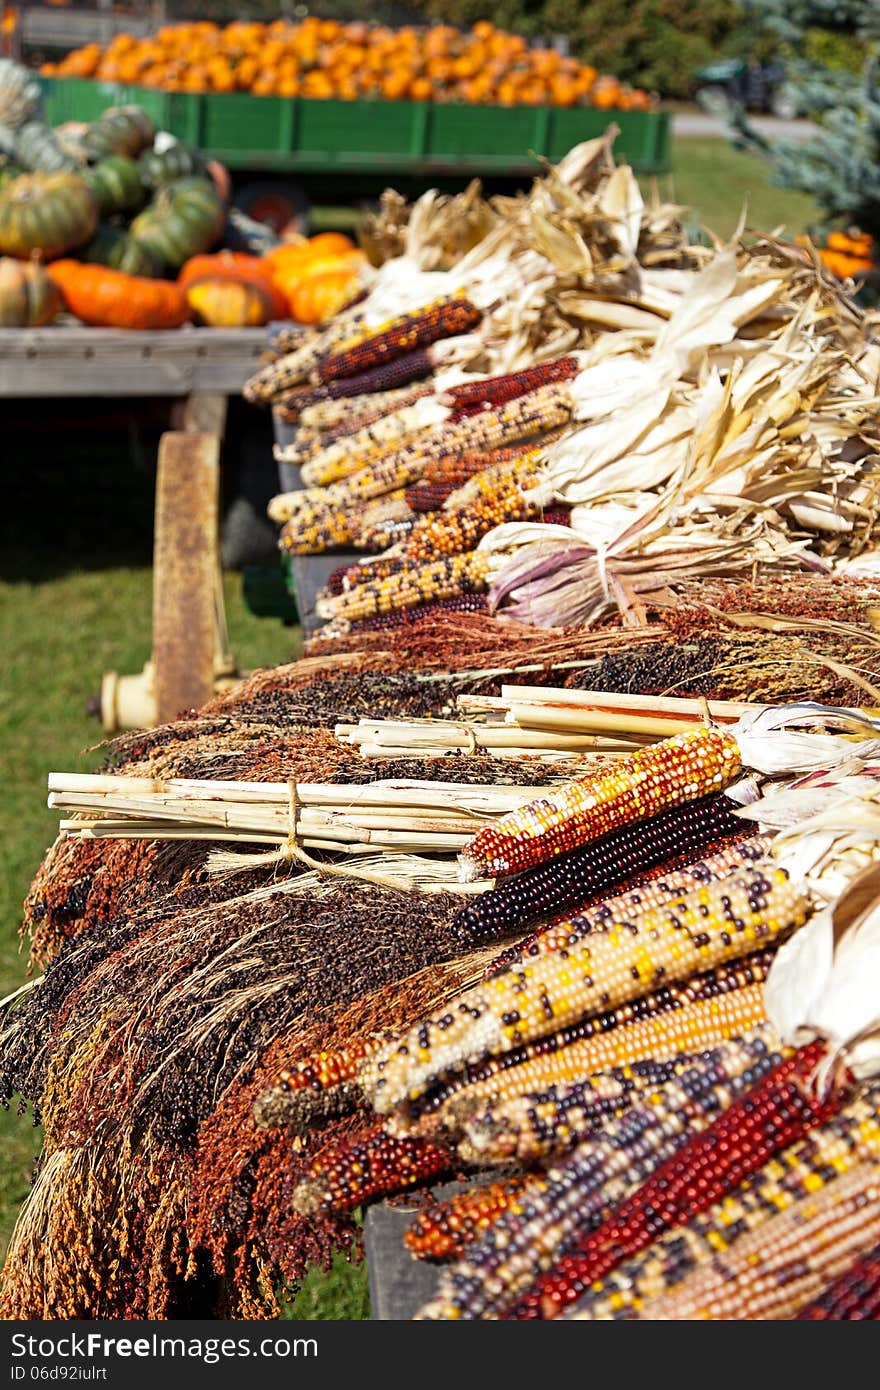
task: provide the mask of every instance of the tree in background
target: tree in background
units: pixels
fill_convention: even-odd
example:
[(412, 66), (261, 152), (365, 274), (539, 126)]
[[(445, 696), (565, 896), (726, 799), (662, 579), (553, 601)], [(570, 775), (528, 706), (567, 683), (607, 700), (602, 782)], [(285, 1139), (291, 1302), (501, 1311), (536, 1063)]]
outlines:
[(773, 164), (773, 183), (807, 193), (823, 208), (827, 223), (820, 233), (833, 236), (840, 228), (858, 228), (880, 244), (880, 4), (877, 0), (743, 0), (753, 17), (783, 41), (790, 81), (798, 93), (800, 109), (818, 124), (818, 134), (809, 140), (772, 140), (765, 138), (739, 109), (729, 112), (737, 144), (761, 154)]

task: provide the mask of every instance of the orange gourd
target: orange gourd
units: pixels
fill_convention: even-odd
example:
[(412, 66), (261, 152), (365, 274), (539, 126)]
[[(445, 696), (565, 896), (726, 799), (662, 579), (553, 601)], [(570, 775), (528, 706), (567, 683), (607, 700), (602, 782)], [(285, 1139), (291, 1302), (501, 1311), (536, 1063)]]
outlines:
[(262, 284), (214, 276), (194, 279), (185, 289), (186, 299), (195, 323), (222, 328), (264, 326), (272, 317), (269, 294)]
[(269, 269), (264, 258), (231, 251), (222, 251), (215, 254), (197, 255), (185, 263), (178, 276), (178, 283), (186, 291), (192, 283), (205, 278), (222, 279), (257, 286), (268, 300), (269, 319), (285, 319), (289, 311), (287, 299), (274, 283)]
[(185, 293), (178, 283), (133, 276), (102, 266), (63, 259), (49, 265), (46, 270), (59, 289), (68, 309), (85, 323), (96, 326), (114, 327), (143, 330), (177, 328), (187, 321), (190, 315)]
[(358, 275), (349, 270), (340, 269), (327, 271), (306, 277), (295, 289), (291, 297), (291, 312), (296, 321), (306, 324), (321, 323), (341, 310), (356, 291), (359, 281)]

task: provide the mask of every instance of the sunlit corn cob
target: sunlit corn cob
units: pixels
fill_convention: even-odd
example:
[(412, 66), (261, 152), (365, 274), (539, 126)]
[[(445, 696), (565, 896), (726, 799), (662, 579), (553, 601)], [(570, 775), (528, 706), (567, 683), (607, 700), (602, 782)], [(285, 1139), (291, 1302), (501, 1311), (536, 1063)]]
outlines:
[(529, 1180), (524, 1177), (511, 1177), (468, 1187), (448, 1199), (430, 1204), (419, 1212), (404, 1233), (403, 1242), (412, 1255), (427, 1260), (446, 1260), (460, 1255), (464, 1247), (489, 1227), (517, 1198)]
[[(467, 504), (428, 515), (418, 522), (407, 542), (406, 553), (413, 560), (427, 561), (440, 555), (457, 553), (473, 549), (484, 535), (495, 526), (504, 522), (522, 520), (538, 515), (539, 510), (527, 497), (523, 490), (531, 476), (526, 468), (522, 481), (509, 476), (510, 465), (503, 465), (503, 474), (486, 483)], [(473, 479), (474, 484), (487, 476), (484, 472)]]
[(756, 1231), (802, 1197), (819, 1192), (830, 1182), (868, 1159), (880, 1159), (880, 1122), (876, 1089), (842, 1107), (840, 1113), (778, 1154), (734, 1190), (705, 1211), (692, 1213), (687, 1222), (659, 1235), (652, 1244), (591, 1285), (568, 1316), (600, 1320), (637, 1318), (648, 1302), (676, 1286), (694, 1270), (734, 1245), (747, 1232)]
[(267, 404), (286, 394), (301, 383), (305, 382), (316, 369), (320, 361), (338, 345), (351, 339), (362, 316), (359, 310), (351, 309), (340, 314), (317, 332), (306, 335), (302, 341), (298, 335), (292, 340), (290, 350), (252, 375), (243, 387), (244, 398), (253, 403)]
[(358, 375), (444, 339), (466, 333), (478, 325), (483, 313), (471, 303), (463, 293), (443, 297), (414, 312), (398, 315), (352, 345), (324, 357), (317, 367), (317, 377), (322, 383)]
[(672, 806), (717, 792), (734, 779), (741, 767), (737, 741), (726, 732), (706, 726), (665, 740), (614, 761), (610, 767), (563, 786), (507, 815), (475, 835), (459, 856), (464, 879), (498, 876), (522, 871), (623, 826), (645, 819)]
[(455, 412), (471, 406), (496, 405), (516, 398), (542, 386), (569, 380), (577, 374), (580, 368), (578, 358), (569, 356), (516, 372), (483, 379), (476, 382), (464, 382), (449, 388), (445, 394), (451, 399)]
[(324, 486), (355, 477), (372, 463), (398, 453), (400, 441), (420, 429), (418, 408), (415, 404), (382, 416), (373, 423), (320, 450), (303, 470), (303, 483), (310, 487)]
[(550, 384), (505, 403), (485, 409), (476, 414), (448, 422), (434, 430), (428, 443), (428, 452), (438, 455), (491, 450), (544, 436), (570, 422), (574, 407), (573, 399), (564, 384)]
[(801, 1308), (796, 1314), (797, 1320), (877, 1320), (880, 1315), (880, 1243), (853, 1262), (841, 1273), (812, 1301)]
[(351, 625), (353, 630), (359, 633), (370, 632), (380, 632), (421, 622), (438, 614), (452, 612), (462, 613), (485, 612), (487, 608), (487, 600), (485, 594), (472, 593), (457, 595), (444, 599), (417, 604), (409, 608), (367, 618)]
[(725, 796), (716, 794), (673, 807), (636, 824), (609, 831), (581, 847), (528, 870), (475, 897), (457, 914), (453, 926), (463, 941), (481, 943), (523, 929), (539, 918), (548, 922), (564, 912), (579, 909), (590, 900), (629, 880), (633, 874), (690, 850), (695, 856), (714, 840), (743, 836), (749, 829), (733, 814), (734, 806)]
[(744, 1234), (730, 1249), (699, 1268), (666, 1295), (649, 1302), (640, 1316), (654, 1320), (789, 1319), (880, 1237), (880, 1164), (864, 1162), (770, 1220), (760, 1231)]
[(310, 1167), (309, 1176), (294, 1189), (292, 1201), (295, 1209), (305, 1215), (324, 1208), (338, 1212), (349, 1211), (370, 1200), (404, 1190), (454, 1168), (454, 1160), (448, 1151), (416, 1137), (395, 1137), (388, 1134), (380, 1124), (359, 1138), (328, 1144), (316, 1156)]
[(386, 578), (365, 582), (349, 593), (344, 593), (333, 599), (328, 612), (321, 615), (352, 622), (376, 615), (464, 593), (484, 591), (488, 582), (488, 562), (482, 554), (473, 553), (442, 558), (427, 565), (407, 564), (394, 574)]
[(662, 1088), (666, 1103), (687, 1106), (689, 1080), (695, 1069), (718, 1080), (747, 1073), (757, 1045), (781, 1057), (776, 1032), (765, 1020), (710, 1048), (678, 1053), (664, 1062), (653, 1058), (625, 1068), (610, 1068), (566, 1084), (556, 1084), (541, 1092), (531, 1092), (475, 1110), (464, 1123), (465, 1138), (458, 1146), (459, 1155), (469, 1162), (485, 1164), (513, 1159), (526, 1164), (535, 1164), (573, 1148), (605, 1119), (641, 1102), (645, 1095)]
[(460, 996), (449, 1008), (424, 1020), (363, 1069), (360, 1082), (378, 1110), (385, 1114), (405, 1099), (414, 1099), (448, 1069), (478, 1060), (487, 1053), (502, 1053), (589, 1015), (643, 995), (667, 980), (683, 979), (782, 939), (805, 921), (810, 909), (804, 893), (792, 885), (786, 872), (767, 860), (688, 893), (631, 921), (620, 921), (568, 950), (555, 952), (488, 979)]
[(341, 508), (313, 507), (304, 509), (283, 526), (278, 539), (279, 548), (290, 554), (319, 554), (325, 551), (352, 545), (356, 517), (354, 513)]
[(540, 447), (529, 441), (497, 450), (477, 451), (466, 454), (455, 454), (429, 459), (425, 464), (421, 479), (408, 490), (408, 501), (414, 511), (425, 512), (438, 510), (457, 488), (461, 487), (472, 477), (500, 464), (519, 461), (525, 464), (540, 457), (545, 444), (543, 437)]
[[(776, 951), (773, 947), (718, 966), (683, 981), (675, 981), (503, 1054), (488, 1056), (445, 1075), (422, 1097), (404, 1104), (404, 1117), (395, 1116), (395, 1125), (452, 1126), (484, 1100), (503, 1100), (526, 1093), (543, 1091), (552, 1085), (567, 1084), (606, 1069), (632, 1065), (648, 1059), (663, 1060), (684, 1052), (696, 1052), (743, 1033), (764, 1020), (763, 985)], [(725, 996), (732, 996), (721, 1011), (711, 1006)]]
[[(688, 1078), (688, 1100), (685, 1106), (661, 1090), (593, 1130), (570, 1155), (524, 1189), (515, 1203), (490, 1226), (484, 1236), (467, 1247), (460, 1263), (442, 1275), (438, 1295), (418, 1315), (432, 1319), (483, 1318), (505, 1313), (564, 1252), (576, 1244), (582, 1232), (598, 1228), (610, 1209), (672, 1157), (687, 1135), (705, 1133), (720, 1110), (722, 1115), (748, 1085), (743, 1076), (725, 1076), (718, 1082), (695, 1066)], [(756, 1042), (747, 1069), (751, 1076), (765, 1077), (773, 1072), (776, 1055)]]
[(376, 500), (355, 513), (356, 520), (353, 530), (353, 543), (356, 549), (377, 553), (408, 539), (416, 520), (405, 501), (405, 489), (399, 489)]
[(337, 1050), (321, 1050), (280, 1073), (274, 1086), (261, 1098), (262, 1122), (281, 1128), (295, 1137), (303, 1137), (316, 1122), (323, 1124), (329, 1120), (350, 1112), (357, 1089), (353, 1084), (359, 1066), (365, 1057), (381, 1045), (381, 1039), (359, 1041)]
[(825, 1044), (819, 1040), (799, 1049), (749, 1090), (706, 1129), (694, 1135), (597, 1229), (584, 1235), (517, 1307), (517, 1316), (551, 1318), (559, 1314), (624, 1259), (651, 1244), (661, 1232), (686, 1222), (694, 1213), (701, 1212), (733, 1190), (779, 1152), (831, 1117), (841, 1106), (841, 1094), (832, 1092), (822, 1100), (809, 1089), (809, 1077), (824, 1054)]
[[(394, 413), (414, 405), (433, 393), (431, 382), (422, 385), (373, 395), (353, 398), (345, 402), (339, 401), (332, 403), (338, 407), (344, 404), (348, 407), (347, 413), (339, 417), (337, 422), (324, 428), (323, 435), (326, 446), (336, 443)], [(313, 419), (312, 409), (308, 409), (304, 414), (304, 418)]]

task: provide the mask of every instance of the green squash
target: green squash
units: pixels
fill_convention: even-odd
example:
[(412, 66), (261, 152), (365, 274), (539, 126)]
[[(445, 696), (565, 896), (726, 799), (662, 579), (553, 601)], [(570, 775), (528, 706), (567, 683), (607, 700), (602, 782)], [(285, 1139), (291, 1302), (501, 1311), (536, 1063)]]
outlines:
[(135, 158), (152, 143), (156, 132), (154, 123), (144, 110), (134, 104), (108, 108), (90, 127), (83, 138), (83, 146), (91, 160), (100, 161), (113, 154), (125, 155)]
[(207, 178), (190, 177), (176, 180), (161, 187), (148, 207), (132, 221), (130, 233), (170, 269), (176, 271), (191, 257), (209, 250), (219, 239), (225, 226), (226, 212), (225, 207), (213, 183)]
[(157, 188), (169, 182), (185, 177), (205, 174), (205, 161), (199, 152), (185, 143), (176, 141), (162, 150), (150, 149), (141, 154), (139, 161), (140, 172), (144, 183), (151, 188)]
[(22, 125), (16, 133), (14, 156), (17, 162), (29, 171), (49, 173), (61, 171), (75, 171), (78, 167), (76, 160), (65, 150), (53, 129), (39, 121), (32, 121)]
[(35, 173), (22, 175), (0, 190), (0, 253), (28, 260), (36, 254), (47, 260), (61, 255), (87, 242), (93, 236), (98, 220), (97, 206), (93, 193), (78, 174), (62, 171), (55, 173)]
[(126, 230), (106, 224), (101, 224), (90, 242), (78, 254), (78, 259), (88, 263), (97, 264), (122, 271), (128, 274), (150, 278), (160, 278), (163, 268), (162, 262)]
[(83, 176), (96, 198), (101, 216), (106, 216), (115, 213), (129, 213), (137, 211), (144, 204), (145, 192), (137, 162), (125, 155), (112, 155), (83, 171)]

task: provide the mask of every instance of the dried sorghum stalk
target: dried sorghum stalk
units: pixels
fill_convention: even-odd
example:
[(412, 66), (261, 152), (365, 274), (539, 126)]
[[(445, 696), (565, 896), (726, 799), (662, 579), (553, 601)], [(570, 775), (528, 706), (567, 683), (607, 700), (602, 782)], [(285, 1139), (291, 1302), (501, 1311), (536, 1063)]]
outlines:
[(633, 874), (690, 850), (695, 855), (714, 840), (741, 836), (749, 830), (734, 814), (734, 806), (724, 795), (715, 794), (662, 811), (655, 816), (604, 834), (581, 847), (535, 867), (477, 896), (459, 913), (455, 923), (464, 941), (481, 943), (524, 929), (537, 919), (550, 920), (564, 912), (580, 908), (586, 902), (629, 880)]
[(693, 1213), (704, 1211), (760, 1168), (776, 1154), (836, 1113), (841, 1104), (840, 1092), (832, 1092), (822, 1100), (810, 1091), (808, 1078), (825, 1053), (825, 1042), (817, 1041), (799, 1049), (753, 1087), (710, 1126), (689, 1140), (597, 1229), (584, 1235), (518, 1307), (520, 1317), (555, 1317), (625, 1258), (650, 1244), (663, 1231), (686, 1221)]
[[(431, 1319), (482, 1318), (503, 1313), (563, 1251), (571, 1248), (582, 1232), (599, 1228), (609, 1209), (659, 1168), (681, 1146), (684, 1136), (707, 1132), (720, 1109), (722, 1116), (748, 1084), (743, 1074), (717, 1076), (696, 1066), (687, 1074), (686, 1103), (672, 1090), (668, 1098), (660, 1091), (594, 1130), (567, 1158), (521, 1192), (515, 1208), (500, 1217), (480, 1240), (467, 1247), (462, 1261), (442, 1276), (438, 1294), (418, 1316)], [(772, 1076), (777, 1057), (761, 1042), (754, 1043), (745, 1066), (750, 1076)]]
[(621, 921), (569, 950), (554, 952), (493, 977), (462, 996), (449, 1012), (426, 1019), (365, 1068), (360, 1080), (378, 1110), (385, 1114), (406, 1098), (415, 1099), (450, 1068), (477, 1061), (487, 1053), (503, 1053), (589, 1015), (647, 993), (662, 980), (682, 979), (781, 939), (806, 920), (810, 908), (806, 898), (781, 868), (766, 861), (739, 871), (641, 915), (635, 922)]
[(441, 298), (414, 312), (400, 315), (390, 320), (349, 346), (324, 357), (317, 367), (317, 378), (322, 383), (358, 375), (444, 339), (466, 333), (480, 322), (483, 313), (460, 293)]
[(817, 1193), (807, 1195), (756, 1231), (743, 1234), (728, 1250), (713, 1257), (666, 1294), (648, 1302), (641, 1314), (642, 1318), (667, 1320), (790, 1319), (859, 1255), (880, 1239), (880, 1164), (873, 1162), (857, 1165), (852, 1171), (831, 1181)]
[(447, 1260), (460, 1255), (467, 1244), (481, 1235), (500, 1215), (514, 1204), (530, 1180), (526, 1177), (518, 1176), (470, 1186), (450, 1198), (432, 1203), (420, 1211), (404, 1233), (404, 1245), (416, 1257), (428, 1260)]
[(449, 1171), (455, 1164), (450, 1153), (418, 1137), (389, 1135), (382, 1125), (374, 1125), (363, 1137), (326, 1145), (311, 1164), (307, 1178), (293, 1191), (293, 1207), (304, 1215), (323, 1208), (339, 1211), (350, 1211), (368, 1201), (401, 1191)]
[(756, 1231), (802, 1197), (819, 1192), (830, 1181), (849, 1172), (857, 1163), (880, 1158), (880, 1120), (876, 1106), (877, 1088), (873, 1092), (854, 1100), (828, 1121), (778, 1154), (730, 1193), (703, 1212), (694, 1212), (687, 1222), (659, 1235), (655, 1242), (596, 1282), (577, 1304), (571, 1316), (601, 1319), (627, 1319), (639, 1316), (646, 1303), (680, 1283), (689, 1273), (736, 1243), (745, 1232)]
[(488, 378), (475, 382), (465, 382), (448, 388), (445, 394), (452, 400), (456, 412), (471, 406), (495, 405), (514, 399), (541, 386), (569, 380), (576, 376), (580, 368), (577, 357), (569, 356), (509, 374)]
[(364, 582), (349, 593), (344, 593), (333, 599), (331, 616), (335, 619), (353, 622), (372, 616), (466, 593), (485, 591), (488, 580), (488, 562), (483, 554), (471, 553), (443, 558), (427, 565), (406, 565), (390, 577)]
[(796, 1314), (797, 1320), (876, 1320), (880, 1315), (880, 1243), (865, 1254), (856, 1259), (841, 1273), (812, 1301), (801, 1308)]
[(769, 1023), (746, 1024), (726, 1041), (707, 1049), (684, 1049), (664, 1061), (653, 1058), (625, 1067), (612, 1067), (564, 1084), (554, 1084), (542, 1092), (529, 1092), (473, 1111), (464, 1122), (465, 1141), (459, 1144), (459, 1154), (469, 1162), (485, 1164), (513, 1159), (531, 1165), (573, 1148), (606, 1117), (618, 1114), (633, 1104), (639, 1104), (644, 1091), (662, 1088), (667, 1099), (680, 1093), (682, 1105), (686, 1105), (687, 1075), (695, 1068), (716, 1076), (739, 1075), (747, 1068), (756, 1044), (778, 1052), (779, 1041)]
[(725, 732), (706, 726), (662, 741), (618, 760), (609, 768), (559, 788), (552, 796), (526, 805), (476, 834), (460, 856), (463, 874), (475, 878), (519, 872), (626, 825), (640, 821), (669, 808), (721, 790), (740, 770), (740, 755), (735, 739)]

